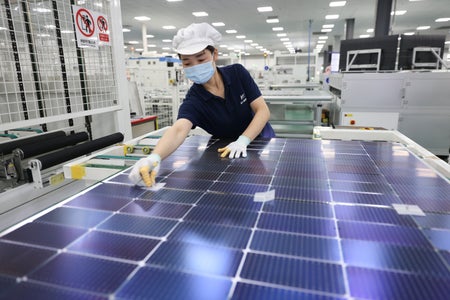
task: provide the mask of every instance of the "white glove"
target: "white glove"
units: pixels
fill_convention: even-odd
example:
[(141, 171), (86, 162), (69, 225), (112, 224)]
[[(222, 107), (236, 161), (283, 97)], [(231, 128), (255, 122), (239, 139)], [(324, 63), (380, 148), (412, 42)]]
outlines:
[(161, 157), (157, 154), (150, 154), (150, 155), (137, 161), (133, 167), (129, 175), (129, 178), (131, 182), (137, 185), (142, 185), (151, 186), (155, 184), (155, 179), (160, 167)]
[(239, 158), (242, 153), (242, 157), (247, 157), (247, 147), (251, 141), (247, 136), (241, 135), (236, 141), (231, 143), (225, 147), (223, 148), (218, 149), (218, 152), (222, 153), (220, 157), (226, 157), (229, 153), (229, 158)]

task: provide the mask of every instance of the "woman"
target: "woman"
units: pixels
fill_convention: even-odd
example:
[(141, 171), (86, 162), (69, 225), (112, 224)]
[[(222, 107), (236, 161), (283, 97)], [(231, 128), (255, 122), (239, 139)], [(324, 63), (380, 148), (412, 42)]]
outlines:
[(142, 178), (147, 186), (154, 185), (161, 160), (167, 157), (181, 145), (191, 130), (198, 126), (216, 138), (232, 138), (237, 140), (218, 150), (222, 157), (237, 158), (247, 156), (246, 150), (249, 143), (257, 137), (268, 138), (276, 137), (268, 121), (271, 114), (259, 89), (249, 73), (242, 65), (238, 64), (217, 68), (215, 64), (218, 58), (218, 51), (214, 46), (221, 40), (221, 34), (207, 23), (194, 23), (185, 28), (179, 30), (177, 34), (173, 39), (173, 45), (181, 60), (186, 77), (194, 82), (179, 109), (177, 121), (163, 135), (149, 156), (138, 161), (133, 168), (129, 176), (133, 183), (138, 183)]

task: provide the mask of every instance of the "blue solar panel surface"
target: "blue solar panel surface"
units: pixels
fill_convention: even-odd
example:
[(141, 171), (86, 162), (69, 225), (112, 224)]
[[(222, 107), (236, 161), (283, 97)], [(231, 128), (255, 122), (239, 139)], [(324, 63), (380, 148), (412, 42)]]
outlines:
[[(450, 184), (400, 144), (384, 142), (345, 141), (321, 141), (290, 139), (255, 140), (249, 146), (247, 158), (234, 159), (220, 158), (216, 150), (229, 142), (200, 137), (191, 137), (174, 153), (163, 162), (156, 181), (165, 185), (157, 191), (133, 186), (128, 181), (127, 170), (67, 200), (45, 214), (37, 216), (18, 228), (0, 236), (0, 299), (263, 299), (448, 299), (450, 292)], [(393, 204), (418, 205), (426, 216), (401, 215), (393, 208)], [(275, 197), (265, 202), (257, 202), (254, 194), (275, 191)]]

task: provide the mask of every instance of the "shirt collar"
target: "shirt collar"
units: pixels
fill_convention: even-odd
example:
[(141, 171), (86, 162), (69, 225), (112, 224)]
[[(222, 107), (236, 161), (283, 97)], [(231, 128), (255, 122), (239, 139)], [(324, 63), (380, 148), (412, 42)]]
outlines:
[[(216, 97), (205, 89), (202, 85), (194, 83), (193, 87), (200, 97), (205, 101), (207, 101), (215, 97)], [(231, 79), (229, 75), (228, 77), (228, 74), (222, 71), (222, 68), (217, 67), (218, 72), (221, 74), (224, 85), (225, 91), (227, 88), (227, 87), (231, 85)]]

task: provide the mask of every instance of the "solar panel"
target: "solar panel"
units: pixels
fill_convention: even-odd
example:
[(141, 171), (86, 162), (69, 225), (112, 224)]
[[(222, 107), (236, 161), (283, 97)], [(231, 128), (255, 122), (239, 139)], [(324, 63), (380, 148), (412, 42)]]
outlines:
[[(248, 158), (233, 159), (221, 158), (216, 150), (229, 142), (198, 136), (187, 139), (183, 145), (162, 163), (156, 182), (164, 184), (161, 189), (155, 190), (134, 186), (129, 182), (126, 170), (61, 203), (0, 236), (0, 298), (13, 299), (257, 299), (447, 299), (450, 289), (450, 183), (400, 144), (384, 142), (344, 141), (322, 141), (290, 139), (255, 140), (248, 146)], [(392, 204), (415, 204), (424, 211), (425, 216), (399, 214)]]

